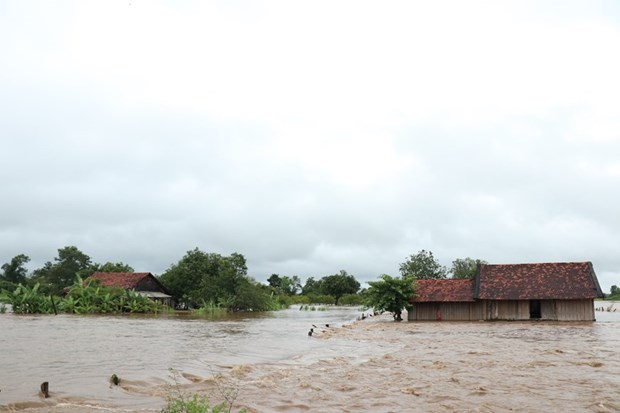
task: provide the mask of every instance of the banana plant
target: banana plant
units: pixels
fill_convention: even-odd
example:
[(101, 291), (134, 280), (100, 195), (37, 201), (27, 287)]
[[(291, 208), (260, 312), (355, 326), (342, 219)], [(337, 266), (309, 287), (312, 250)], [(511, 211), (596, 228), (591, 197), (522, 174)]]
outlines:
[(52, 313), (53, 309), (51, 299), (39, 292), (40, 284), (38, 283), (31, 289), (26, 286), (19, 284), (13, 292), (7, 292), (6, 296), (9, 303), (12, 307), (14, 313), (20, 314)]

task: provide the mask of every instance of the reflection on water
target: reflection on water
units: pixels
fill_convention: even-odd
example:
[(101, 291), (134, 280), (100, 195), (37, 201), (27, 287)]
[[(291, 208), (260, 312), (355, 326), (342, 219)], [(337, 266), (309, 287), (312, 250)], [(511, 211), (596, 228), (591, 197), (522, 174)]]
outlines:
[[(179, 369), (186, 390), (211, 393), (216, 387), (213, 375), (220, 372), (218, 380), (239, 389), (237, 404), (251, 412), (312, 411), (332, 412), (393, 411), (480, 411), (484, 412), (525, 411), (607, 412), (620, 411), (620, 313), (596, 313), (597, 323), (521, 322), (410, 322), (394, 323), (388, 315), (351, 323), (360, 312), (356, 309), (332, 309), (323, 313), (294, 310), (243, 316), (214, 321), (179, 317), (148, 317), (0, 316), (0, 411), (33, 407), (33, 412), (53, 411), (41, 404), (48, 403), (56, 412), (113, 411), (156, 412), (162, 407), (162, 384), (169, 379), (168, 367)], [(53, 399), (45, 402), (37, 397), (38, 384), (49, 380)], [(107, 381), (113, 372), (125, 380), (122, 389), (110, 387)], [(306, 333), (314, 323), (317, 333), (310, 339)]]

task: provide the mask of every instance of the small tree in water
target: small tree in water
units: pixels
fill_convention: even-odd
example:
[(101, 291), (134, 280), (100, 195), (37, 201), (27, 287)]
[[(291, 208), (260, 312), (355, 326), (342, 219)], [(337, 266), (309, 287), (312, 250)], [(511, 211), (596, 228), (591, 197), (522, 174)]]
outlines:
[(372, 281), (368, 283), (370, 286), (365, 293), (366, 299), (366, 304), (371, 307), (376, 311), (387, 311), (393, 314), (395, 321), (402, 321), (402, 310), (411, 308), (410, 300), (413, 296), (415, 291), (415, 286), (413, 276), (404, 276), (399, 278), (395, 278), (383, 273), (380, 277), (382, 281)]

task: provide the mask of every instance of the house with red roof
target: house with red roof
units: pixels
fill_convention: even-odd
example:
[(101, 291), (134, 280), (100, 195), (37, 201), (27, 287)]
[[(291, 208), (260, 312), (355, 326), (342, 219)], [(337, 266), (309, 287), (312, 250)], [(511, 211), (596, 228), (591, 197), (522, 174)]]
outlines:
[(118, 287), (127, 290), (133, 290), (140, 294), (169, 306), (173, 306), (173, 298), (166, 289), (152, 273), (148, 272), (95, 272), (86, 280), (98, 280), (102, 286), (111, 287)]
[(569, 262), (563, 263), (506, 264), (499, 265), (480, 264), (475, 277), (471, 279), (432, 279), (416, 280), (416, 292), (411, 301), (413, 308), (408, 313), (408, 321), (433, 320), (467, 321), (482, 320), (547, 320), (570, 321), (595, 321), (594, 299), (604, 297), (591, 262)]

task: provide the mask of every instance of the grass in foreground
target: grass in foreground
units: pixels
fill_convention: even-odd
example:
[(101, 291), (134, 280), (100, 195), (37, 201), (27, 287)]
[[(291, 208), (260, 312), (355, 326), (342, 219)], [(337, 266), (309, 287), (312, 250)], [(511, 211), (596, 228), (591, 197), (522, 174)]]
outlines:
[[(160, 413), (232, 413), (234, 404), (238, 394), (238, 389), (223, 387), (216, 381), (218, 394), (225, 400), (219, 404), (212, 405), (209, 399), (206, 395), (200, 395), (196, 393), (188, 394), (181, 389), (179, 382), (179, 373), (173, 369), (169, 369), (174, 382), (170, 387), (167, 399), (167, 403)], [(246, 413), (246, 409), (240, 409), (236, 413)]]

